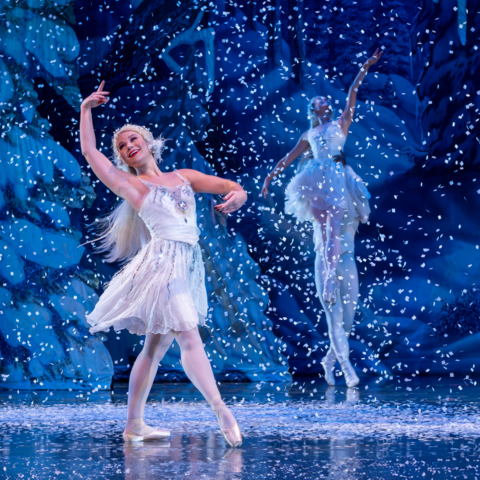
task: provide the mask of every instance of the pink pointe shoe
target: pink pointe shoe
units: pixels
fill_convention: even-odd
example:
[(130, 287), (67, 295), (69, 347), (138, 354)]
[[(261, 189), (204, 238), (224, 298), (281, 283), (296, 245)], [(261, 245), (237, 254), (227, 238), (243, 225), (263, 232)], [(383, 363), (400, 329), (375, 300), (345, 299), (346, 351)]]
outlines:
[[(229, 411), (228, 408), (223, 401), (222, 402), (219, 396), (212, 398), (209, 402), (215, 415), (216, 415), (221, 432), (225, 440), (230, 447), (234, 448), (238, 447), (242, 445), (242, 437), (240, 429), (235, 419), (235, 424), (233, 427), (226, 429), (222, 428), (220, 420), (220, 416), (222, 411)], [(212, 404), (216, 399), (220, 399), (220, 402)]]
[(168, 430), (160, 429), (156, 429), (148, 426), (144, 423), (143, 418), (139, 418), (141, 419), (128, 420), (127, 424), (130, 424), (131, 428), (123, 432), (123, 440), (126, 442), (155, 441), (161, 440), (170, 437), (170, 433)]

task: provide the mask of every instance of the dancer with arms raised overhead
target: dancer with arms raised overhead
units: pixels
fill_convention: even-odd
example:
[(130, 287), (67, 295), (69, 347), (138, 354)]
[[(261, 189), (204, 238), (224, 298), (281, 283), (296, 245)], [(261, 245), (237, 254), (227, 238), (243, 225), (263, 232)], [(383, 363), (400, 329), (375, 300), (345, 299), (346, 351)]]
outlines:
[(204, 267), (198, 242), (199, 232), (196, 221), (195, 192), (209, 193), (225, 195), (225, 203), (214, 207), (222, 213), (230, 213), (240, 208), (247, 199), (246, 191), (237, 183), (189, 169), (162, 172), (159, 167), (164, 139), (154, 137), (148, 128), (127, 124), (113, 134), (114, 164), (97, 149), (91, 109), (109, 102), (103, 81), (98, 90), (84, 100), (81, 107), (80, 135), (82, 152), (98, 178), (112, 191), (124, 200), (109, 216), (98, 221), (104, 233), (98, 251), (107, 252), (107, 261), (128, 260), (127, 264), (112, 279), (92, 313), (86, 316), (93, 332), (127, 329), (132, 333), (145, 336), (144, 346), (133, 367), (129, 383), (127, 424), (123, 435), (124, 441), (156, 440), (170, 436), (168, 431), (147, 426), (143, 420), (144, 409), (159, 363), (175, 338), (180, 346), (182, 365), (189, 378), (210, 404), (217, 417), (222, 434), (231, 447), (241, 446), (242, 438), (237, 422), (222, 400), (198, 330), (198, 325), (204, 325), (207, 313), (207, 298), (204, 280)]
[[(351, 188), (360, 181), (351, 168), (347, 169), (339, 159), (354, 115), (357, 92), (370, 66), (376, 63), (383, 54), (377, 49), (374, 54), (362, 67), (349, 90), (345, 110), (339, 118), (335, 119), (330, 99), (322, 96), (313, 98), (309, 104), (308, 111), (311, 128), (303, 134), (294, 149), (278, 162), (274, 169), (265, 179), (261, 192), (266, 198), (270, 183), (275, 176), (281, 173), (300, 155), (307, 153), (306, 158), (300, 164), (296, 174), (286, 188), (286, 197), (285, 212), (295, 216), (298, 221), (308, 221), (313, 222), (315, 246), (316, 251), (322, 250), (321, 261), (316, 262), (317, 291), (325, 303), (331, 306), (335, 305), (339, 298), (340, 283), (337, 268), (342, 251), (341, 240), (341, 225), (348, 213), (359, 209), (362, 220), (369, 216), (361, 211), (368, 197), (368, 192), (361, 194), (361, 189)], [(329, 321), (329, 332), (332, 344), (345, 375), (347, 386), (355, 386), (359, 381), (349, 360), (349, 347), (344, 332), (340, 338), (333, 332)], [(353, 183), (350, 178), (353, 174), (356, 179)]]

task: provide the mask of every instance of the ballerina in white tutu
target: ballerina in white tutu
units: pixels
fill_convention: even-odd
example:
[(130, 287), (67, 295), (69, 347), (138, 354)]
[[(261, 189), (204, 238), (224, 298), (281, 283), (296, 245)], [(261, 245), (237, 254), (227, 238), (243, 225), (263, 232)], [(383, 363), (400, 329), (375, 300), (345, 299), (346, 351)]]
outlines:
[(147, 426), (143, 420), (144, 409), (159, 363), (175, 338), (180, 346), (182, 365), (189, 378), (211, 405), (217, 417), (222, 434), (229, 445), (235, 447), (242, 444), (241, 432), (235, 419), (222, 400), (198, 330), (198, 325), (204, 325), (207, 313), (207, 298), (204, 280), (204, 267), (198, 242), (199, 238), (195, 208), (195, 192), (210, 193), (225, 195), (225, 203), (214, 207), (220, 212), (229, 213), (239, 209), (248, 198), (241, 186), (234, 182), (188, 169), (163, 173), (159, 167), (164, 139), (155, 139), (150, 131), (144, 127), (128, 124), (116, 131), (113, 137), (114, 164), (96, 148), (91, 109), (106, 103), (108, 99), (102, 82), (98, 90), (84, 100), (81, 109), (80, 135), (82, 152), (96, 175), (107, 187), (124, 200), (109, 216), (98, 221), (104, 233), (99, 251), (107, 252), (107, 261), (128, 260), (127, 264), (112, 279), (93, 311), (87, 317), (92, 332), (127, 329), (132, 333), (146, 336), (144, 346), (136, 360), (129, 381), (127, 424), (123, 436), (125, 441), (155, 440), (168, 437), (168, 431)]
[[(341, 238), (342, 223), (349, 213), (356, 212), (360, 221), (366, 221), (369, 211), (368, 202), (369, 194), (361, 180), (350, 167), (346, 168), (338, 159), (346, 140), (349, 127), (353, 119), (358, 89), (370, 66), (376, 63), (383, 54), (377, 49), (374, 54), (362, 67), (349, 90), (345, 110), (338, 119), (334, 119), (331, 103), (326, 97), (314, 97), (309, 104), (309, 116), (311, 128), (303, 134), (294, 149), (281, 159), (270, 174), (266, 177), (261, 192), (266, 198), (270, 183), (275, 176), (281, 173), (299, 156), (307, 152), (286, 189), (285, 212), (295, 216), (298, 221), (311, 221), (314, 227), (316, 251), (321, 239), (322, 248), (321, 265), (317, 260), (316, 267), (317, 290), (323, 301), (332, 307), (338, 301), (340, 285), (337, 269), (342, 251)], [(348, 359), (348, 341), (347, 352), (336, 352), (343, 370), (349, 372), (350, 387), (359, 382)], [(331, 330), (329, 329), (333, 347), (336, 342), (332, 338)]]
[(350, 201), (355, 201), (348, 192), (344, 166), (333, 159), (344, 146), (350, 125), (353, 119), (358, 89), (370, 66), (376, 63), (383, 53), (377, 50), (374, 55), (366, 61), (349, 90), (345, 110), (338, 119), (334, 120), (331, 102), (325, 97), (314, 97), (309, 105), (309, 116), (312, 127), (303, 134), (294, 149), (279, 161), (271, 173), (266, 178), (261, 192), (267, 197), (269, 184), (275, 176), (283, 172), (292, 162), (306, 151), (311, 150), (313, 154), (299, 166), (297, 173), (286, 188), (286, 212), (293, 215), (300, 221), (319, 222), (326, 247), (326, 258), (327, 266), (325, 274), (323, 296), (326, 302), (334, 304), (339, 285), (336, 273), (340, 252), (340, 228), (342, 219)]

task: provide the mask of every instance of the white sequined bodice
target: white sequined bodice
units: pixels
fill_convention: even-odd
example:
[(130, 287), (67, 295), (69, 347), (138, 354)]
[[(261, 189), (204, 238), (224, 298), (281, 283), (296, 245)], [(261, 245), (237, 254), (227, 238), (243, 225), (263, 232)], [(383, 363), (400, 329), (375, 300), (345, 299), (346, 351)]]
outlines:
[(325, 128), (322, 132), (315, 128), (308, 131), (307, 137), (313, 154), (313, 158), (317, 160), (327, 160), (340, 153), (339, 151), (345, 146), (346, 138), (337, 120), (333, 122)]
[(140, 210), (139, 215), (145, 223), (153, 239), (160, 238), (167, 240), (178, 241), (194, 245), (198, 242), (200, 232), (197, 226), (196, 219), (196, 212), (195, 193), (188, 181), (182, 178), (184, 182), (174, 187), (169, 187), (141, 180), (150, 190), (143, 203)]

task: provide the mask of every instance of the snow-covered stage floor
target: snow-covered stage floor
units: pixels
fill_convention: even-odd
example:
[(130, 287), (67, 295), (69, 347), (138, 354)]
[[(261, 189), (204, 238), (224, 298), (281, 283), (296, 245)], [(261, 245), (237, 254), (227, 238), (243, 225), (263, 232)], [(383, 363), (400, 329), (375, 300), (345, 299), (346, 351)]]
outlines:
[(116, 385), (113, 394), (100, 392), (87, 396), (78, 392), (62, 393), (4, 391), (0, 396), (0, 478), (138, 479), (189, 478), (227, 479), (300, 478), (364, 479), (417, 478), (479, 478), (480, 422), (477, 387), (469, 380), (448, 384), (435, 378), (410, 383), (406, 392), (404, 380), (396, 378), (380, 388), (373, 379), (356, 391), (341, 386), (326, 388), (323, 381), (308, 379), (292, 385), (276, 384), (222, 384), (221, 388), (227, 402), (231, 405), (242, 429), (245, 442), (237, 451), (226, 447), (213, 415), (190, 384), (156, 384), (147, 406), (146, 419), (149, 424), (169, 428), (173, 434), (169, 440), (154, 443), (124, 444), (121, 434), (126, 416), (126, 385)]

